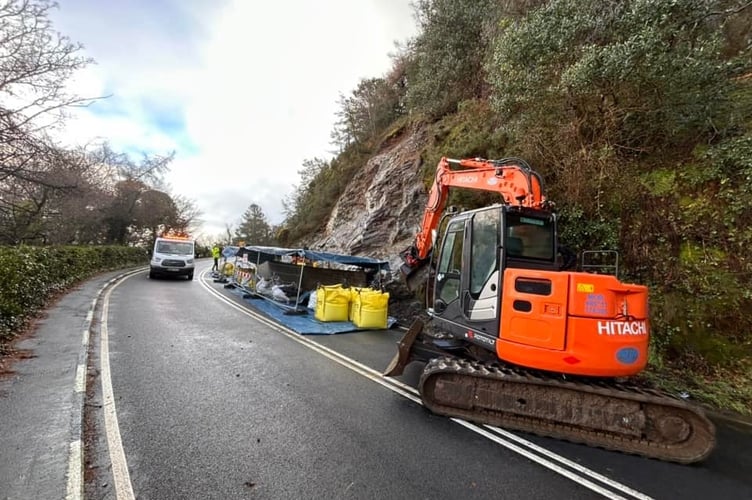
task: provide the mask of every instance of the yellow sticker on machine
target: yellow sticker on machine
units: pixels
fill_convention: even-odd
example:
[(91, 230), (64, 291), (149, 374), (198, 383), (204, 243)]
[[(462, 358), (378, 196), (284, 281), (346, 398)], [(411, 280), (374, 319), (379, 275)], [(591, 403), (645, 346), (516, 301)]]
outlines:
[(577, 283), (577, 284), (576, 288), (577, 292), (588, 293), (592, 293), (595, 291), (595, 287), (593, 284), (583, 283)]

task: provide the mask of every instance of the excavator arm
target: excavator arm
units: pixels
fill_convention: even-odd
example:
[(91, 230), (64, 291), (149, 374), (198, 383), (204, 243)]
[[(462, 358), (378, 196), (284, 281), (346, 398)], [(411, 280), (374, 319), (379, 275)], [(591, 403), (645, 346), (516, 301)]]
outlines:
[(450, 159), (442, 156), (437, 167), (434, 181), (429, 193), (421, 225), (412, 246), (401, 253), (403, 262), (402, 271), (407, 277), (426, 263), (434, 244), (435, 234), (447, 202), (450, 188), (457, 187), (467, 189), (499, 193), (502, 203), (535, 208), (545, 208), (548, 203), (543, 193), (541, 177), (523, 160), (518, 158), (510, 158), (498, 160), (474, 159)]

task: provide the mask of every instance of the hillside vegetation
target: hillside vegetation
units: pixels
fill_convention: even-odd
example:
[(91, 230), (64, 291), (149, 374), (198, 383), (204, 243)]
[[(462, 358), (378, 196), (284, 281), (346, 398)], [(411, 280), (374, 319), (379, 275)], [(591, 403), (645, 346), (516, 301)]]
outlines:
[[(693, 396), (714, 406), (752, 414), (752, 317), (746, 313), (752, 306), (752, 2), (704, 0), (555, 0), (551, 1), (417, 0), (414, 8), (421, 32), (394, 53), (392, 69), (384, 77), (365, 79), (340, 102), (339, 122), (331, 135), (341, 151), (331, 162), (313, 158), (304, 166), (298, 191), (286, 202), (287, 214), (281, 243), (299, 241), (323, 227), (340, 193), (372, 154), (411, 124), (430, 128), (432, 140), (422, 155), (427, 186), (440, 156), (500, 158), (515, 155), (526, 159), (544, 177), (549, 197), (557, 203), (563, 242), (575, 249), (618, 249), (623, 279), (649, 285), (651, 292), (652, 354), (648, 376), (661, 385), (689, 390)], [(454, 202), (472, 209), (489, 201), (482, 196), (458, 193)]]

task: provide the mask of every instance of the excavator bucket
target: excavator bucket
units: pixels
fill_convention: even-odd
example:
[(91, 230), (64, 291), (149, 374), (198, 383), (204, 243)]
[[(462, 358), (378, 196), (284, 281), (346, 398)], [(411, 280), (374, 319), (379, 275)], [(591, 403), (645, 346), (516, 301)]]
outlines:
[(410, 291), (415, 291), (425, 284), (429, 275), (430, 267), (430, 258), (421, 259), (417, 257), (415, 247), (411, 247), (400, 253), (403, 262), (400, 271), (407, 287)]
[(405, 283), (408, 289), (412, 292), (420, 291), (422, 287), (425, 287), (430, 271), (430, 267), (427, 262), (417, 267), (409, 267), (404, 264), (401, 268)]
[(398, 343), (398, 351), (393, 358), (384, 372), (383, 375), (387, 377), (393, 377), (401, 375), (404, 371), (405, 367), (412, 361), (411, 356), (412, 347), (417, 337), (423, 330), (424, 324), (420, 319), (416, 319), (403, 337)]

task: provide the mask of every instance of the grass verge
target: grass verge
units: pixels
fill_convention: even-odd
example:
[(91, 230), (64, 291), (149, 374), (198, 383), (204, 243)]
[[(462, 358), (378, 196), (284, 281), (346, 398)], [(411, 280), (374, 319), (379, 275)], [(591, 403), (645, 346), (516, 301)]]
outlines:
[(678, 368), (670, 367), (655, 368), (651, 367), (639, 377), (645, 380), (655, 387), (675, 395), (687, 396), (687, 399), (713, 411), (725, 414), (732, 413), (752, 422), (752, 363), (748, 363), (735, 370), (724, 369), (708, 374), (694, 374)]

